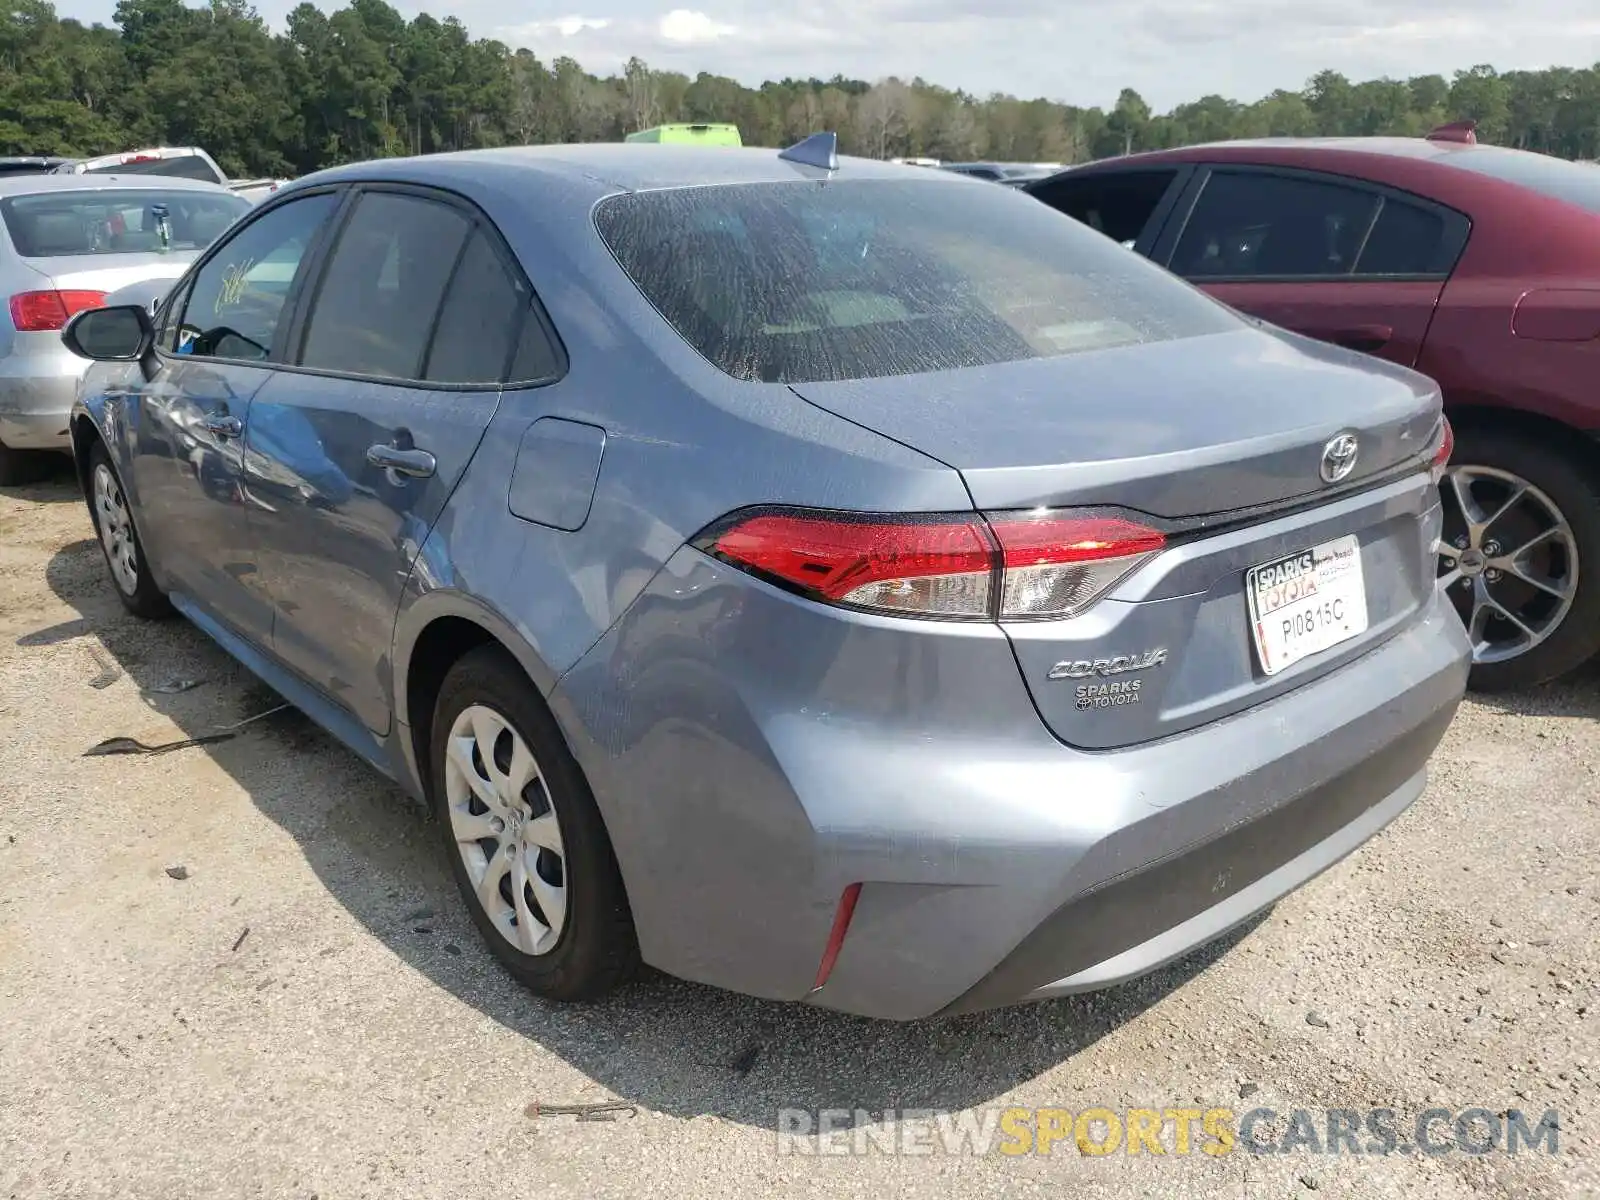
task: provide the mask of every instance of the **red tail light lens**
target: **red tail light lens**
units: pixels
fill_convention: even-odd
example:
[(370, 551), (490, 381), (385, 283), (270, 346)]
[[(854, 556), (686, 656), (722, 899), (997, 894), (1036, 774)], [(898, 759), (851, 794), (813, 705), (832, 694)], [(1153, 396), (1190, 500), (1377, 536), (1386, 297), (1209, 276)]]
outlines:
[(1162, 532), (1123, 518), (1059, 512), (953, 515), (898, 519), (850, 514), (766, 511), (732, 518), (707, 531), (695, 544), (717, 558), (822, 602), (892, 614), (953, 619), (1022, 619), (1073, 616), (1082, 611), (1166, 544)]
[(1440, 430), (1430, 465), (1437, 467), (1442, 467), (1446, 466), (1453, 452), (1455, 442), (1452, 425), (1447, 417), (1441, 417)]
[(1433, 444), (1433, 451), (1430, 461), (1431, 474), (1435, 483), (1442, 481), (1454, 448), (1454, 438), (1453, 429), (1447, 417), (1441, 417), (1440, 429)]
[(81, 311), (103, 306), (107, 296), (105, 292), (84, 290), (47, 290), (20, 293), (10, 297), (9, 308), (12, 322), (17, 332), (47, 332), (61, 329), (72, 316)]
[(768, 513), (737, 522), (716, 536), (712, 545), (719, 557), (829, 602), (867, 608), (927, 615), (982, 617), (989, 614), (994, 570), (994, 549), (978, 516), (916, 523), (893, 523), (850, 517), (813, 516), (794, 513)]

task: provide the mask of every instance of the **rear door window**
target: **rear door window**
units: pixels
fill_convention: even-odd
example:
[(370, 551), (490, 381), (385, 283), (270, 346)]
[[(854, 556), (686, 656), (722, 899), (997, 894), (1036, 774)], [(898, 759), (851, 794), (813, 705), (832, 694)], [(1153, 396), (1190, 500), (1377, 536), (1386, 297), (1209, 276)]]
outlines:
[(1380, 196), (1371, 190), (1307, 177), (1261, 172), (1218, 170), (1211, 173), (1190, 213), (1169, 266), (1176, 273), (1195, 280), (1310, 279), (1349, 277), (1380, 206)]
[(1237, 318), (1148, 263), (1027, 196), (1002, 187), (976, 187), (933, 180), (843, 180), (664, 189), (615, 195), (601, 202), (594, 217), (600, 234), (632, 281), (674, 329), (709, 361), (743, 380), (793, 383), (929, 372), (1191, 336), (1237, 328)]
[(473, 225), (456, 207), (410, 194), (371, 191), (361, 196), (332, 251), (308, 319), (300, 359), (303, 366), (343, 373), (412, 380), (421, 378), (423, 357), (451, 277)]
[(447, 290), (423, 375), (429, 381), (464, 384), (498, 382), (505, 379), (509, 361), (530, 301), (527, 290), (505, 265), (487, 234), (481, 229), (473, 234)]
[(1354, 273), (1357, 278), (1414, 277), (1448, 272), (1452, 264), (1444, 259), (1454, 257), (1454, 249), (1444, 245), (1450, 224), (1443, 213), (1386, 196), (1381, 198), (1381, 208), (1357, 260)]
[(1210, 173), (1186, 221), (1169, 264), (1173, 271), (1197, 282), (1395, 279), (1447, 278), (1468, 236), (1469, 224), (1458, 212), (1342, 176), (1217, 168)]

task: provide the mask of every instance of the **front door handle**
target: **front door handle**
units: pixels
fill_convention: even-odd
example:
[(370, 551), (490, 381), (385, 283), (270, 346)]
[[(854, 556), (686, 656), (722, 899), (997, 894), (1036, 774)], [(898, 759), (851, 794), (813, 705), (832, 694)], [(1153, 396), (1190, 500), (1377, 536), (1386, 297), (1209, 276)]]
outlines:
[(1391, 326), (1374, 324), (1338, 330), (1326, 335), (1327, 339), (1342, 346), (1362, 352), (1373, 353), (1385, 347), (1393, 337), (1393, 330)]
[(400, 476), (419, 478), (431, 477), (436, 471), (436, 458), (428, 451), (412, 447), (392, 444), (377, 444), (368, 448), (366, 455), (368, 462), (385, 470), (389, 475), (392, 482), (400, 482), (394, 478)]
[(223, 412), (213, 412), (202, 417), (199, 424), (207, 432), (219, 437), (236, 438), (242, 434), (243, 425), (240, 419)]

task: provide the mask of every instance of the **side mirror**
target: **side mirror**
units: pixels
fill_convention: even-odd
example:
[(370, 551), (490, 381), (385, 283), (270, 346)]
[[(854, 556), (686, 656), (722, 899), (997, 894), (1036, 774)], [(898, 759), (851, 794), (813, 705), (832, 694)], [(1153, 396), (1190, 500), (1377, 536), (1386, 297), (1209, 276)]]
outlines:
[(96, 361), (121, 362), (141, 362), (149, 356), (154, 345), (155, 331), (150, 312), (142, 305), (121, 305), (82, 311), (69, 320), (61, 334), (62, 343), (77, 356)]

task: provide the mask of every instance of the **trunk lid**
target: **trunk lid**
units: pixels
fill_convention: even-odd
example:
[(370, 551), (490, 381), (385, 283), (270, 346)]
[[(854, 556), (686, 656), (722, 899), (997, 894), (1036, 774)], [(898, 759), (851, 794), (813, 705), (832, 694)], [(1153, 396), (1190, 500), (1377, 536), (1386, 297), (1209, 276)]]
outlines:
[(1423, 452), (1440, 414), (1438, 390), (1428, 379), (1404, 369), (1284, 331), (1243, 328), (1232, 332), (942, 373), (791, 385), (804, 400), (928, 454), (961, 472), (979, 510), (1078, 505), (1118, 505), (1170, 519), (1290, 502), (1325, 490), (1318, 468), (1327, 442), (1345, 431), (1356, 433), (1360, 447), (1355, 468), (1340, 486), (1357, 484)]
[[(1434, 592), (1434, 542), (1439, 532), (1438, 492), (1422, 462), (1441, 411), (1438, 388), (1420, 375), (1290, 334), (1252, 329), (1229, 334), (934, 375), (799, 385), (794, 390), (814, 404), (930, 454), (960, 471), (980, 511), (1115, 505), (1169, 527), (1169, 544), (1076, 618), (1003, 622), (1026, 684), (1045, 723), (1065, 742), (1087, 749), (1112, 749), (1168, 736), (1229, 716), (1321, 677), (1386, 640), (1415, 619)], [(1348, 431), (1359, 443), (1355, 468), (1334, 488), (1319, 471), (1328, 443)], [(1320, 625), (1315, 636), (1270, 630), (1307, 609), (1339, 606), (1335, 641)], [(1271, 585), (1309, 574), (1323, 591), (1282, 609)]]
[(182, 275), (199, 251), (183, 250), (164, 253), (99, 254), (35, 257), (22, 260), (58, 290), (91, 290), (111, 293), (127, 286), (147, 281), (175, 279)]
[[(164, 295), (171, 282), (181, 276), (198, 252), (187, 251), (164, 254), (89, 255), (18, 258), (34, 277), (14, 276), (14, 291), (93, 291), (106, 293), (107, 304), (117, 302), (112, 294), (131, 285), (149, 284), (148, 293), (140, 293), (138, 302), (145, 303)], [(79, 369), (88, 366), (63, 346), (59, 331), (16, 332), (4, 310), (0, 307), (0, 359), (16, 356), (74, 363)], [(10, 298), (0, 293), (0, 306)]]

